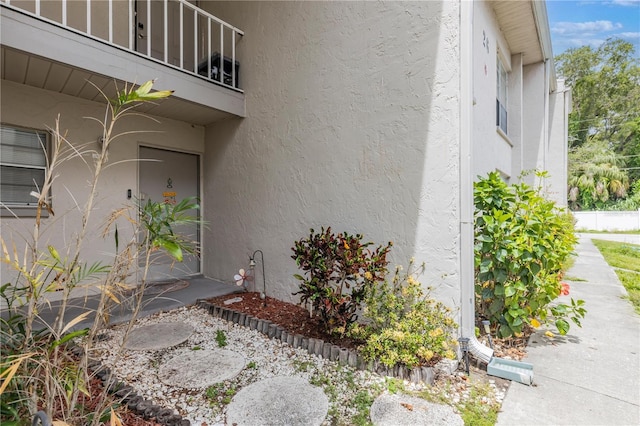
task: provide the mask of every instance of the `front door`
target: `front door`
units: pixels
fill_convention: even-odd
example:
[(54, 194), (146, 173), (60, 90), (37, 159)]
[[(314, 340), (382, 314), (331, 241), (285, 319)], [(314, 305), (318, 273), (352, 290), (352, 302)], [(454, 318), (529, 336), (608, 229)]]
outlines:
[[(140, 191), (139, 198), (142, 204), (146, 203), (149, 199), (156, 202), (177, 203), (188, 197), (199, 197), (199, 155), (140, 146), (139, 151), (139, 187)], [(169, 256), (163, 253), (154, 253), (148, 276), (148, 281), (166, 281), (200, 274), (200, 261), (196, 255), (185, 255), (183, 262), (177, 263)], [(200, 238), (200, 228), (196, 225), (180, 226), (173, 230), (194, 243), (194, 247), (199, 248)], [(189, 211), (190, 215), (199, 217), (200, 211)], [(144, 259), (142, 257), (140, 266), (144, 268)]]

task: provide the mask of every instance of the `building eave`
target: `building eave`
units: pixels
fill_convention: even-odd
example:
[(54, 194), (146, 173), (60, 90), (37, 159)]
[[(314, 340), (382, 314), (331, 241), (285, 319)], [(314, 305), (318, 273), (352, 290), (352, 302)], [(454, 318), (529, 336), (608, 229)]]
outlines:
[(557, 79), (553, 55), (551, 38), (547, 10), (545, 1), (532, 0), (532, 7), (539, 40), (543, 56), (545, 61), (550, 61), (550, 73), (549, 77), (550, 89), (553, 92), (557, 90)]
[[(548, 65), (550, 70), (549, 77), (549, 86), (551, 91), (556, 90), (556, 78), (548, 18), (545, 0), (490, 0), (500, 28), (510, 49), (510, 54), (522, 54), (523, 60), (523, 65), (530, 65), (550, 61)], [(536, 36), (531, 36), (535, 32)]]

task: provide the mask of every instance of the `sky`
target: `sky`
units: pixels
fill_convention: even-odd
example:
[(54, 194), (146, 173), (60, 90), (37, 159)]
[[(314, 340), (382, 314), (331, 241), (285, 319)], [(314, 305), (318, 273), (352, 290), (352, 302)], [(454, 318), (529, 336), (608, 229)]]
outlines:
[(604, 42), (608, 37), (619, 37), (634, 44), (636, 57), (640, 57), (640, 0), (546, 0), (552, 43), (553, 54), (556, 56), (568, 49), (589, 45), (596, 48)]

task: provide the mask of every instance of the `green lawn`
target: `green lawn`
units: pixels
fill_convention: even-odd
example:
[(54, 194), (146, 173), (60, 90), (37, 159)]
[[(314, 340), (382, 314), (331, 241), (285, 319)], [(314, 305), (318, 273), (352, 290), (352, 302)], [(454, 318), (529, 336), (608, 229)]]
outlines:
[(593, 239), (593, 242), (600, 251), (609, 265), (615, 268), (622, 268), (616, 269), (616, 273), (629, 294), (629, 299), (632, 303), (637, 313), (640, 313), (640, 245), (600, 240)]

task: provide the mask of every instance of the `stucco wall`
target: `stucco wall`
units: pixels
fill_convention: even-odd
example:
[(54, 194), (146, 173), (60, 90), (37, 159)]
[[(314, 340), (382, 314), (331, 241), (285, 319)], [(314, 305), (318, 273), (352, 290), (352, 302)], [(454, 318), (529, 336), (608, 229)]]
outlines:
[(258, 248), (265, 252), (267, 294), (291, 301), (298, 284), (292, 275), (298, 271), (291, 257), (293, 241), (308, 235), (309, 229), (331, 226), (334, 230), (365, 234), (365, 239), (380, 243), (393, 240), (392, 264), (405, 263), (413, 256), (428, 267), (422, 283), (433, 286), (438, 297), (450, 305), (459, 304), (459, 112), (458, 3), (432, 1), (428, 2), (260, 2), (204, 3), (218, 16), (246, 31), (241, 44), (241, 78), (246, 92), (247, 118), (209, 126), (206, 131), (205, 177), (204, 192), (210, 226), (205, 235), (205, 274), (229, 282), (240, 267), (247, 267), (249, 255)]
[(568, 203), (567, 198), (568, 166), (568, 113), (570, 109), (571, 96), (569, 88), (565, 87), (563, 80), (558, 80), (557, 91), (550, 95), (550, 100), (549, 113), (550, 117), (549, 132), (549, 151), (546, 168), (549, 172), (549, 177), (546, 181), (545, 184), (548, 197), (554, 201), (560, 206), (567, 207)]
[[(511, 140), (498, 132), (496, 124), (496, 108), (497, 86), (496, 80), (498, 49), (508, 72), (511, 70), (511, 54), (503, 35), (500, 30), (490, 3), (477, 0), (474, 4), (473, 77), (473, 94), (474, 98), (473, 119), (473, 176), (483, 176), (492, 171), (498, 170), (506, 177), (511, 176), (512, 158)], [(515, 111), (509, 103), (508, 118), (508, 123), (517, 118), (520, 111)]]
[[(524, 86), (523, 90), (525, 102), (523, 113), (524, 118), (523, 123), (523, 171), (529, 171), (538, 169), (543, 170), (545, 166), (547, 148), (545, 145), (545, 131), (545, 104), (544, 100), (545, 92), (545, 80), (544, 64), (540, 63), (524, 66), (523, 78)], [(529, 174), (523, 178), (526, 183), (532, 185), (536, 184), (535, 177), (533, 174)]]
[[(204, 128), (163, 118), (157, 119), (159, 123), (143, 117), (129, 117), (120, 122), (118, 131), (153, 130), (153, 133), (139, 133), (124, 136), (112, 145), (109, 152), (110, 163), (122, 162), (104, 170), (101, 180), (94, 213), (91, 219), (91, 230), (85, 243), (82, 258), (90, 263), (98, 260), (109, 261), (114, 250), (113, 236), (102, 238), (100, 234), (106, 218), (113, 210), (132, 204), (132, 200), (127, 200), (127, 189), (131, 189), (134, 196), (138, 193), (137, 161), (127, 161), (137, 159), (139, 144), (177, 149), (201, 154), (204, 149)], [(74, 147), (89, 142), (89, 148), (98, 149), (97, 141), (102, 132), (100, 127), (96, 122), (85, 117), (103, 118), (104, 114), (104, 105), (9, 82), (3, 80), (1, 88), (2, 94), (0, 107), (2, 112), (1, 121), (5, 124), (45, 130), (49, 127), (54, 127), (56, 117), (60, 114), (60, 127)], [(46, 244), (52, 244), (63, 254), (77, 231), (81, 216), (76, 205), (83, 206), (86, 200), (91, 172), (81, 159), (76, 158), (64, 163), (52, 187), (52, 204), (56, 215), (44, 220), (41, 246), (46, 250)], [(21, 248), (24, 233), (32, 230), (33, 219), (19, 219), (3, 217), (0, 228), (5, 241), (15, 241)], [(123, 241), (131, 236), (131, 227), (124, 222), (119, 222), (119, 235)], [(12, 274), (2, 264), (2, 282), (8, 282)]]
[(525, 118), (522, 113), (525, 100), (523, 96), (523, 56), (520, 52), (511, 56), (511, 73), (509, 74), (508, 89), (508, 108), (509, 112), (508, 125), (508, 138), (512, 145), (511, 154), (511, 182), (515, 182), (523, 170), (523, 123)]

